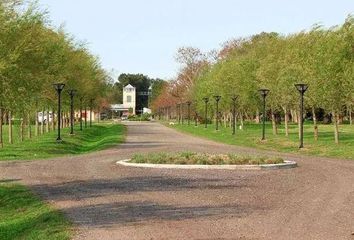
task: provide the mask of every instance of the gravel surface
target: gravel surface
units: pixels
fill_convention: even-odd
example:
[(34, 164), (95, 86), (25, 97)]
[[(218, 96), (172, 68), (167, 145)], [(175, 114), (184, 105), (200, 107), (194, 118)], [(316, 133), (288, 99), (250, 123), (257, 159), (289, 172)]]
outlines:
[(253, 239), (340, 239), (354, 240), (354, 165), (354, 161), (349, 161), (315, 157), (302, 157), (289, 154), (275, 154), (290, 160), (295, 160), (300, 164), (298, 168), (285, 170), (263, 171), (156, 169), (133, 168), (116, 165), (116, 161), (128, 158), (134, 153), (141, 152), (172, 151), (182, 151), (189, 150), (213, 153), (271, 153), (252, 149), (221, 144), (180, 133), (156, 123), (128, 123), (128, 134), (126, 143), (111, 149), (86, 155), (29, 162), (0, 162), (0, 180), (18, 181), (29, 186), (44, 199), (63, 211), (74, 223), (76, 229), (74, 239), (110, 240), (171, 239), (187, 240), (236, 239), (248, 240)]

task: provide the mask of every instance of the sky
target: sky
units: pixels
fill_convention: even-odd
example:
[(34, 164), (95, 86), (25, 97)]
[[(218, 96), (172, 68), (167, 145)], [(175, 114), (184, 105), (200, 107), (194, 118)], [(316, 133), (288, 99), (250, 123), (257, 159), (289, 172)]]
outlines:
[(178, 48), (186, 46), (196, 47), (204, 51), (219, 49), (222, 43), (233, 38), (245, 37), (262, 32), (276, 32), (284, 34), (293, 33), (308, 29), (315, 24), (320, 24), (326, 27), (342, 24), (347, 16), (354, 13), (354, 0), (348, 0), (243, 0), (104, 0), (39, 0), (40, 7), (49, 11), (49, 17), (53, 26), (59, 26), (64, 24), (66, 30), (78, 40), (87, 42), (91, 52), (100, 57), (102, 66), (109, 71), (114, 70), (115, 75), (123, 73), (142, 73), (154, 78), (170, 79), (176, 76), (179, 66), (174, 59)]

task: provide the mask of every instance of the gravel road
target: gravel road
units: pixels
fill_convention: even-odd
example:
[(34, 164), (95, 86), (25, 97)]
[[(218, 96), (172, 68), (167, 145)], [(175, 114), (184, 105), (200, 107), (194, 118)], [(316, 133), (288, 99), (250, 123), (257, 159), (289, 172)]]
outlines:
[(15, 180), (29, 186), (45, 200), (64, 212), (75, 225), (74, 239), (110, 240), (177, 239), (185, 240), (238, 239), (246, 240), (263, 239), (307, 239), (354, 240), (354, 172), (354, 161), (349, 161), (315, 157), (302, 157), (289, 154), (276, 154), (298, 162), (299, 167), (294, 169), (262, 171), (208, 170), (185, 170), (132, 168), (115, 165), (116, 161), (128, 158), (133, 154), (139, 152), (174, 151), (190, 150), (202, 152), (235, 153), (240, 152), (250, 154), (267, 153), (262, 151), (241, 147), (230, 146), (194, 137), (163, 126), (157, 123), (127, 123), (128, 131), (126, 143), (111, 149), (85, 155), (30, 162), (0, 162), (0, 180)]

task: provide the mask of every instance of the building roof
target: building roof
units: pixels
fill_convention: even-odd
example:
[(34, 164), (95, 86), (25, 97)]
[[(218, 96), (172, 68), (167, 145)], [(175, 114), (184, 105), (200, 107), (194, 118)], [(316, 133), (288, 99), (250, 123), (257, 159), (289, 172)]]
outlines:
[(123, 88), (127, 89), (130, 88), (136, 89), (134, 88), (136, 87), (134, 87), (130, 84), (129, 84)]
[(110, 108), (111, 110), (116, 111), (123, 110), (127, 110), (130, 108), (126, 106), (125, 106), (122, 104), (112, 104)]

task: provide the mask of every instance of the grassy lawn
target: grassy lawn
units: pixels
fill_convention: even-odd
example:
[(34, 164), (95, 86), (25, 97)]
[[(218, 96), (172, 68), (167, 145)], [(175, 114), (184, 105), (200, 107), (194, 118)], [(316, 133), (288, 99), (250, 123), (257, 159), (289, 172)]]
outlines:
[(279, 134), (275, 136), (272, 133), (272, 126), (268, 123), (266, 127), (266, 141), (262, 142), (261, 137), (262, 125), (250, 123), (246, 123), (243, 130), (237, 129), (235, 136), (232, 136), (232, 129), (221, 127), (219, 131), (216, 131), (214, 125), (208, 125), (208, 129), (204, 129), (204, 125), (200, 125), (196, 128), (192, 122), (191, 125), (173, 125), (169, 127), (198, 136), (220, 142), (240, 146), (252, 147), (267, 150), (272, 150), (282, 152), (298, 153), (310, 155), (333, 157), (350, 159), (354, 160), (354, 126), (346, 125), (340, 125), (340, 142), (337, 146), (334, 141), (333, 125), (319, 125), (319, 139), (316, 143), (313, 136), (313, 127), (310, 123), (306, 123), (304, 127), (304, 144), (305, 148), (301, 150), (298, 149), (299, 144), (298, 135), (298, 129), (296, 124), (290, 125), (290, 134), (288, 138), (285, 135), (284, 125), (279, 125)]
[[(83, 131), (79, 131), (78, 127), (76, 127), (74, 136), (69, 136), (69, 129), (62, 129), (62, 135), (63, 143), (57, 143), (56, 140), (57, 133), (56, 131), (48, 133), (38, 137), (33, 137), (31, 140), (27, 139), (22, 143), (18, 141), (17, 133), (19, 133), (15, 127), (14, 134), (15, 141), (13, 145), (7, 144), (7, 136), (4, 137), (5, 144), (3, 149), (0, 149), (0, 161), (5, 160), (14, 160), (23, 159), (27, 160), (36, 159), (42, 159), (52, 157), (79, 154), (105, 149), (107, 148), (123, 142), (125, 135), (125, 126), (118, 124), (114, 124), (103, 123), (99, 124), (94, 124), (91, 128), (89, 127)], [(7, 132), (6, 127), (4, 127), (5, 134)]]
[(27, 188), (19, 185), (3, 183), (0, 182), (0, 239), (5, 240), (9, 239), (14, 240), (36, 240), (36, 239), (40, 240), (44, 239), (49, 240), (63, 240), (70, 239), (71, 231), (71, 226), (61, 213), (53, 209), (43, 202), (37, 197), (32, 194)]

